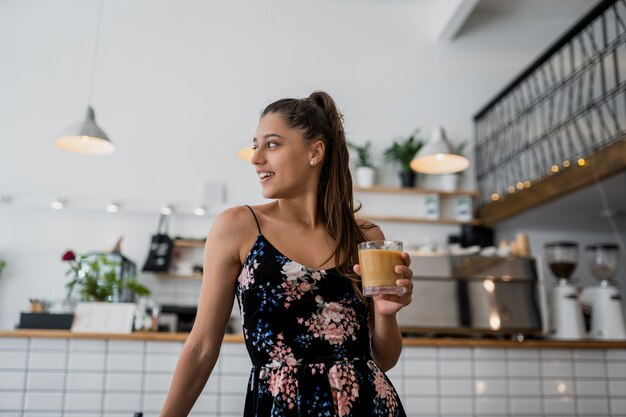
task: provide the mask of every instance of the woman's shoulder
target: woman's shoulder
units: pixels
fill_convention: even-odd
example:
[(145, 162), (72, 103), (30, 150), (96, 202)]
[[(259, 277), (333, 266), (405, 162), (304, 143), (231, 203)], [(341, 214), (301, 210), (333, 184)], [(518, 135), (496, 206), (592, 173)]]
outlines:
[(226, 230), (230, 233), (241, 235), (248, 231), (257, 230), (256, 224), (252, 211), (246, 206), (241, 205), (229, 208), (222, 211), (215, 219), (211, 228), (216, 228), (219, 230)]
[(213, 241), (225, 250), (232, 253), (241, 265), (246, 255), (259, 233), (255, 219), (249, 208), (245, 206), (236, 206), (222, 211), (215, 219), (211, 227), (210, 235)]

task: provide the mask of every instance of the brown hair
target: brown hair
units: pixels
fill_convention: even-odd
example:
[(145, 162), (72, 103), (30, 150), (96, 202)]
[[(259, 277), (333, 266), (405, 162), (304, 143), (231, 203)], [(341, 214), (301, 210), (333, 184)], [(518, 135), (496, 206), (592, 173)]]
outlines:
[[(360, 277), (352, 271), (352, 265), (358, 262), (357, 244), (368, 239), (356, 220), (354, 214), (360, 207), (354, 209), (353, 198), (352, 179), (349, 169), (349, 154), (343, 126), (343, 116), (338, 110), (333, 99), (324, 91), (315, 91), (308, 98), (300, 99), (286, 98), (271, 103), (262, 112), (262, 117), (270, 113), (280, 114), (289, 127), (302, 130), (304, 139), (308, 141), (323, 139), (326, 148), (320, 178), (317, 200), (319, 216), (330, 236), (338, 243), (333, 254), (337, 271), (351, 282), (359, 298), (363, 301)], [(371, 224), (365, 227), (372, 228)]]

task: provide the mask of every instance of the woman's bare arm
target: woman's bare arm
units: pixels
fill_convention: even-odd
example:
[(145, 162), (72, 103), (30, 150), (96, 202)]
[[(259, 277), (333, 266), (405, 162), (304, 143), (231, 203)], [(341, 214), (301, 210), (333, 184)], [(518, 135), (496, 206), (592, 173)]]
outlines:
[(236, 280), (241, 267), (240, 253), (245, 237), (251, 235), (245, 230), (251, 220), (243, 218), (245, 208), (239, 207), (227, 210), (216, 218), (207, 239), (204, 251), (204, 261), (203, 278), (196, 318), (192, 329), (185, 343), (177, 364), (166, 400), (160, 415), (162, 417), (182, 417), (187, 416), (201, 393), (216, 363), (227, 324), (232, 310)]
[[(402, 349), (402, 339), (396, 318), (397, 311), (404, 306), (409, 304), (411, 300), (411, 295), (412, 283), (410, 279), (412, 272), (408, 267), (410, 260), (406, 254), (403, 254), (403, 259), (406, 265), (396, 266), (396, 272), (405, 278), (397, 280), (397, 285), (406, 287), (409, 289), (406, 294), (399, 296), (385, 295), (373, 297), (370, 310), (369, 322), (372, 356), (374, 360), (384, 372), (394, 367), (398, 360)], [(383, 232), (377, 226), (368, 229), (365, 231), (369, 240), (385, 240)], [(356, 264), (355, 270), (360, 276), (360, 268)]]

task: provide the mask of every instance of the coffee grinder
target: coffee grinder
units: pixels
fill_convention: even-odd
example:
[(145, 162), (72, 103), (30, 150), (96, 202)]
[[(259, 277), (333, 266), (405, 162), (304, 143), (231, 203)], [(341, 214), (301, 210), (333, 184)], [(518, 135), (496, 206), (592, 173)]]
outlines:
[(616, 340), (626, 340), (626, 331), (620, 294), (616, 283), (613, 279), (618, 269), (619, 249), (618, 245), (610, 243), (601, 243), (586, 246), (588, 260), (593, 276), (600, 281), (600, 285), (587, 287), (582, 291), (582, 302), (591, 308), (591, 325), (589, 333), (589, 337), (593, 339)]
[(552, 310), (552, 329), (551, 336), (556, 339), (580, 339), (585, 334), (582, 313), (582, 307), (578, 299), (578, 288), (570, 282), (571, 276), (577, 265), (578, 253), (578, 244), (574, 242), (559, 241), (545, 244), (545, 259), (551, 271), (558, 281), (557, 285), (553, 287), (551, 304)]

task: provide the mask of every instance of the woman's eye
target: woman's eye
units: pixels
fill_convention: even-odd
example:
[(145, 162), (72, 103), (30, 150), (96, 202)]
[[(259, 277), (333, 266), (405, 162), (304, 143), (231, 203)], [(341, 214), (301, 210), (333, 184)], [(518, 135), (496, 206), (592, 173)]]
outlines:
[(267, 147), (270, 148), (270, 149), (275, 147), (279, 145), (275, 142), (268, 142)]

